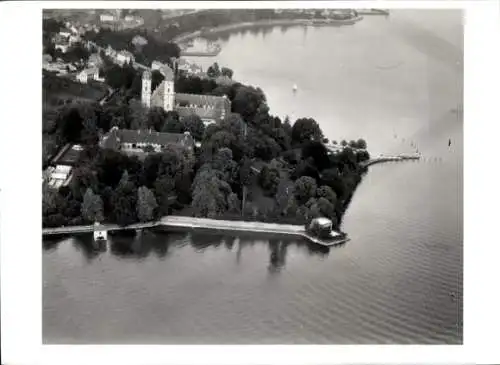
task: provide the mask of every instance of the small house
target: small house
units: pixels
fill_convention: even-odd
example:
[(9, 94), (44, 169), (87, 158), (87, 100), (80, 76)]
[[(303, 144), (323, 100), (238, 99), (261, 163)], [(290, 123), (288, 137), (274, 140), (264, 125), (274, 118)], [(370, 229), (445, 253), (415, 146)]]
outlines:
[(101, 227), (99, 222), (95, 222), (94, 227), (94, 240), (96, 241), (107, 240), (107, 231)]
[(100, 21), (103, 22), (114, 22), (115, 20), (115, 16), (112, 14), (104, 13), (100, 15)]
[(312, 233), (314, 235), (320, 238), (330, 238), (332, 235), (332, 222), (330, 219), (323, 217), (319, 217), (317, 218), (313, 218), (308, 227), (308, 231)]
[(76, 79), (81, 83), (87, 84), (89, 80), (103, 81), (101, 80), (99, 73), (99, 68), (95, 67), (91, 67), (91, 68), (83, 70), (76, 76)]
[(124, 50), (119, 52), (118, 52), (115, 57), (115, 60), (117, 64), (123, 65), (127, 63), (134, 62), (135, 58), (131, 52)]

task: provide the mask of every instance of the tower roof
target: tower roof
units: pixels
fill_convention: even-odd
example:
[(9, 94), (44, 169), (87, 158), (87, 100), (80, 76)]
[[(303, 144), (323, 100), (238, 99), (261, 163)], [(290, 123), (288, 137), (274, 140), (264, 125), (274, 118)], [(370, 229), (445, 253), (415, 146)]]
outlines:
[(172, 69), (167, 65), (163, 65), (160, 69), (159, 71), (162, 73), (165, 78), (166, 81), (173, 81), (174, 79), (174, 74)]

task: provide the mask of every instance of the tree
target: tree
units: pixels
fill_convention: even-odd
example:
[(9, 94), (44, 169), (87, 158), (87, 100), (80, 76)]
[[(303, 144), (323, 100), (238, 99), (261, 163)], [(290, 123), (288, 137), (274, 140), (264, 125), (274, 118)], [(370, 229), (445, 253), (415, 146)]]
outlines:
[(129, 103), (131, 121), (130, 128), (134, 130), (148, 130), (148, 113), (145, 107), (141, 103), (140, 101), (132, 99)]
[(167, 114), (162, 107), (153, 107), (151, 108), (150, 108), (147, 114), (147, 128), (150, 128), (158, 132), (162, 131), (162, 130), (167, 118)]
[(240, 162), (239, 177), (239, 181), (241, 185), (247, 186), (251, 185), (251, 181), (252, 171), (251, 172), (252, 161), (249, 159), (245, 157)]
[(91, 188), (92, 190), (96, 190), (98, 185), (98, 180), (96, 174), (89, 167), (85, 166), (78, 166), (73, 171), (73, 177), (70, 183), (70, 188), (73, 196), (78, 200), (82, 200), (88, 188)]
[(83, 122), (83, 128), (81, 132), (81, 138), (80, 138), (84, 145), (90, 146), (95, 145), (97, 145), (99, 141), (98, 130), (95, 117), (89, 117), (91, 118), (86, 118)]
[(83, 119), (79, 111), (76, 107), (71, 107), (65, 111), (58, 116), (56, 123), (61, 135), (66, 141), (71, 142), (78, 143), (80, 139), (82, 128), (83, 130)]
[(329, 186), (323, 185), (317, 189), (317, 194), (316, 194), (318, 198), (323, 198), (327, 199), (330, 203), (335, 204), (337, 199), (337, 197), (334, 191)]
[(330, 161), (328, 155), (328, 151), (323, 143), (315, 141), (309, 141), (305, 143), (302, 149), (302, 159), (306, 159), (310, 157), (314, 160), (314, 165), (318, 170), (322, 170), (328, 168), (330, 164)]
[(219, 125), (220, 128), (227, 131), (237, 137), (242, 136), (244, 135), (245, 127), (245, 123), (241, 116), (242, 115), (240, 115), (236, 113), (231, 113), (225, 117), (221, 122)]
[(275, 168), (269, 168), (268, 166), (264, 166), (261, 170), (259, 177), (259, 183), (262, 188), (266, 193), (266, 195), (271, 196), (275, 196), (277, 191), (278, 186), (280, 181), (280, 175), (279, 171)]
[(233, 155), (231, 149), (227, 148), (220, 148), (215, 154), (213, 159), (211, 163), (213, 169), (221, 172), (222, 174), (223, 180), (231, 184), (237, 181), (238, 177), (238, 165), (233, 159)]
[(214, 63), (214, 64), (207, 69), (207, 75), (212, 78), (214, 78), (220, 76), (221, 70), (220, 72), (219, 66), (217, 62)]
[(203, 122), (199, 116), (195, 114), (191, 114), (183, 118), (182, 121), (185, 130), (190, 132), (190, 133), (195, 140), (200, 141), (204, 138), (203, 137), (205, 130), (205, 126)]
[(341, 144), (343, 147), (347, 146), (347, 141), (346, 140), (342, 140), (341, 143)]
[(137, 217), (141, 222), (145, 222), (150, 221), (154, 219), (156, 210), (158, 207), (158, 205), (154, 195), (146, 186), (140, 186), (137, 192), (138, 193), (137, 204)]
[(321, 141), (323, 138), (323, 134), (318, 123), (314, 119), (310, 118), (299, 118), (294, 124), (292, 128), (292, 137), (295, 142), (300, 143), (311, 140), (317, 141)]
[(228, 78), (232, 79), (233, 74), (233, 70), (229, 68), (225, 67), (222, 67), (221, 71), (221, 75), (224, 76), (228, 77)]
[(145, 159), (142, 166), (141, 177), (141, 184), (146, 186), (152, 188), (158, 176), (159, 167), (161, 159), (161, 154), (149, 154)]
[(316, 195), (316, 191), (317, 187), (316, 181), (312, 178), (307, 176), (303, 176), (296, 180), (294, 184), (294, 195), (297, 200), (297, 202), (301, 205), (308, 201), (308, 200)]
[(123, 174), (117, 187), (112, 194), (111, 199), (112, 213), (112, 217), (116, 223), (122, 226), (129, 225), (137, 221), (136, 209), (137, 199), (137, 190), (134, 184), (130, 180), (127, 170)]
[(182, 133), (186, 131), (184, 124), (180, 122), (179, 115), (175, 112), (169, 112), (168, 111), (166, 120), (162, 129), (162, 132), (171, 133)]
[(366, 149), (367, 147), (366, 141), (363, 139), (358, 139), (357, 144), (357, 148), (362, 149)]
[(275, 140), (270, 137), (262, 135), (258, 136), (259, 135), (255, 135), (248, 139), (248, 146), (252, 147), (254, 156), (261, 159), (265, 161), (269, 161), (278, 156), (281, 151), (281, 147), (277, 144)]
[(332, 220), (336, 218), (335, 212), (335, 208), (334, 204), (325, 198), (324, 197), (320, 197), (317, 201), (316, 203), (318, 207), (321, 214), (322, 215)]
[(83, 219), (87, 222), (101, 222), (103, 219), (103, 203), (101, 197), (93, 192), (91, 188), (88, 188), (83, 198), (83, 202), (81, 206), (81, 214)]
[(240, 86), (237, 90), (234, 98), (232, 102), (232, 111), (235, 113), (239, 113), (247, 123), (252, 122), (262, 104), (265, 104), (266, 100), (262, 90), (251, 87), (245, 86)]
[(227, 200), (227, 204), (228, 206), (227, 210), (229, 213), (238, 214), (239, 214), (241, 210), (240, 205), (241, 205), (240, 201), (235, 193), (230, 193), (228, 196)]
[(308, 176), (314, 179), (314, 180), (318, 180), (320, 176), (318, 170), (314, 164), (312, 158), (308, 158), (310, 159), (302, 160), (300, 161), (295, 168), (292, 174), (292, 178), (295, 179), (305, 176)]
[(158, 164), (158, 176), (166, 175), (178, 182), (180, 182), (183, 176), (188, 175), (192, 173), (195, 161), (192, 153), (186, 148), (178, 145), (168, 144), (163, 150), (160, 155), (160, 160)]
[(50, 188), (47, 183), (43, 182), (45, 183), (42, 186), (42, 213), (45, 217), (46, 216), (53, 214), (57, 212), (58, 202), (58, 195), (56, 191), (50, 189)]
[(220, 130), (220, 131), (215, 132), (210, 139), (210, 143), (212, 144), (214, 153), (220, 149), (225, 147), (230, 149), (232, 145), (236, 138), (233, 134), (224, 130)]
[(165, 175), (158, 178), (154, 183), (154, 191), (156, 199), (158, 203), (158, 211), (160, 215), (165, 215), (169, 214), (169, 210), (172, 202), (171, 198), (175, 196), (175, 183), (173, 179)]
[(191, 205), (196, 217), (214, 218), (228, 210), (228, 197), (232, 192), (229, 185), (218, 177), (216, 171), (207, 165), (203, 165), (200, 169), (193, 182), (193, 199)]
[(357, 161), (360, 162), (365, 161), (370, 159), (370, 154), (365, 150), (361, 150), (363, 151), (359, 151), (356, 153)]

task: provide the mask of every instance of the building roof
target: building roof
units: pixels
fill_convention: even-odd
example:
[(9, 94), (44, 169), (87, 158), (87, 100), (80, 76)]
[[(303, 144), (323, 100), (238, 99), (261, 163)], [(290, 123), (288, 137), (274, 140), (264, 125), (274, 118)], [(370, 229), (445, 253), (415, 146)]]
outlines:
[(224, 118), (230, 111), (230, 102), (227, 98), (215, 96), (205, 95), (175, 93), (175, 109), (179, 114), (179, 115), (184, 117), (193, 114), (197, 114), (200, 118), (205, 119), (219, 120)]
[(132, 39), (132, 43), (134, 44), (143, 45), (148, 44), (148, 43), (147, 39), (139, 35), (137, 35)]
[(162, 145), (175, 144), (193, 148), (194, 144), (194, 141), (191, 135), (187, 132), (182, 134), (178, 133), (162, 133), (149, 130), (150, 131), (132, 130), (113, 128), (103, 140), (102, 146), (105, 148), (113, 148), (116, 143), (127, 143), (136, 144), (140, 143)]
[(331, 225), (332, 223), (333, 222), (329, 219), (324, 217), (319, 217), (312, 220), (318, 223), (318, 224), (322, 226)]
[(96, 67), (91, 67), (81, 71), (81, 73), (84, 73), (88, 75), (94, 75), (99, 73), (99, 69)]
[(222, 97), (209, 95), (187, 94), (181, 93), (176, 93), (175, 96), (176, 103), (192, 105), (195, 105), (199, 107), (208, 106), (221, 108), (224, 107), (230, 107), (230, 101), (226, 97)]
[(165, 78), (166, 81), (173, 81), (174, 79), (174, 75), (173, 71), (168, 65), (164, 64), (163, 63), (159, 69), (159, 70)]
[(190, 108), (192, 107), (175, 107), (175, 111), (182, 117), (186, 117), (190, 115), (194, 114), (198, 116), (202, 119), (209, 119), (214, 120), (223, 119), (222, 114), (220, 110), (218, 109)]
[(94, 53), (90, 55), (88, 60), (87, 63), (90, 64), (101, 64), (103, 61), (101, 57), (98, 53)]
[(123, 55), (121, 56), (129, 57), (133, 58), (134, 57), (132, 53), (130, 51), (126, 50), (120, 50), (122, 51), (118, 52), (118, 55)]
[(156, 88), (153, 92), (152, 94), (151, 101), (151, 105), (154, 107), (163, 107), (164, 95), (164, 81), (162, 81)]

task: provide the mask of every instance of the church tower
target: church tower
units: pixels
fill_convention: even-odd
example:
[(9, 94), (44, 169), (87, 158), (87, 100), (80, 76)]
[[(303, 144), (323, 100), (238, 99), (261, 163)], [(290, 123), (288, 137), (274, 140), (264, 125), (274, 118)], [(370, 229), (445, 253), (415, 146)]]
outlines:
[(148, 108), (151, 106), (151, 90), (152, 84), (151, 86), (152, 79), (151, 72), (148, 70), (142, 73), (142, 84), (141, 101), (144, 106)]
[(166, 65), (164, 72), (165, 79), (164, 82), (164, 101), (163, 99), (164, 104), (163, 107), (166, 112), (171, 111), (174, 109), (175, 98), (174, 81), (174, 75), (171, 69), (167, 66)]

